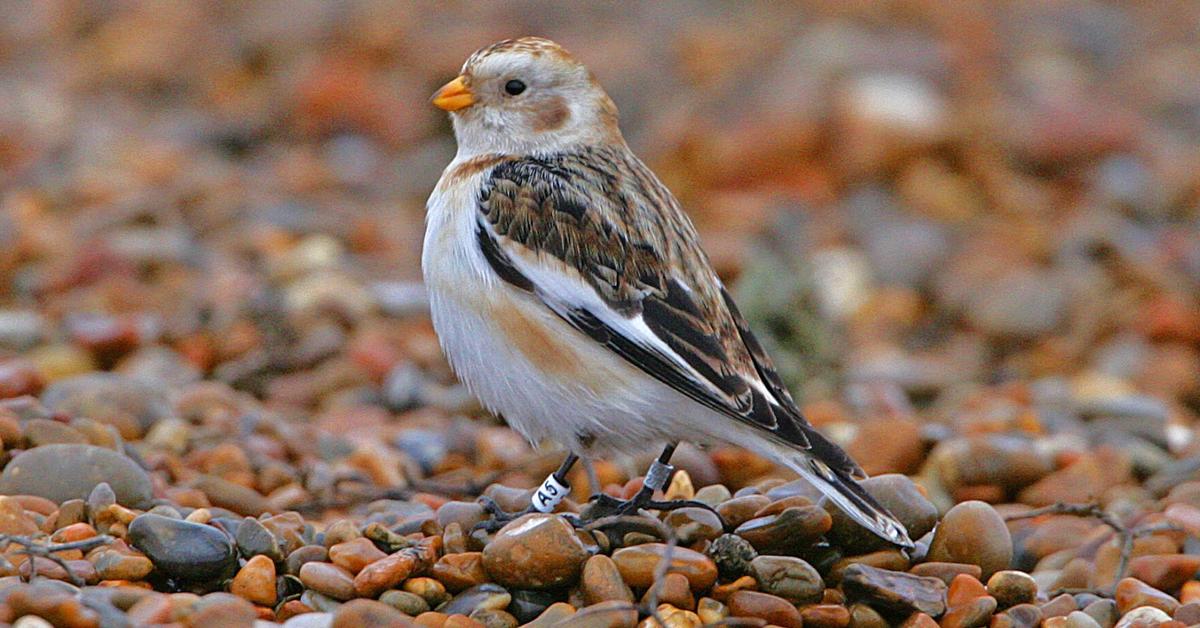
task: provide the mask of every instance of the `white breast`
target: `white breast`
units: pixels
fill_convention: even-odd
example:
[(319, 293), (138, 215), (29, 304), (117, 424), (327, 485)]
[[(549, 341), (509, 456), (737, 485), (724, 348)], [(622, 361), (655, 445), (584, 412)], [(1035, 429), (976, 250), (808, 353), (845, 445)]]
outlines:
[(663, 403), (674, 404), (682, 398), (561, 320), (536, 298), (509, 285), (497, 276), (482, 255), (476, 240), (477, 195), (483, 174), (452, 186), (440, 184), (429, 200), (422, 266), (430, 300), (433, 323), (446, 356), (459, 377), (488, 408), (502, 415), (512, 427), (534, 442), (548, 438), (580, 451), (581, 441), (595, 439), (595, 448), (636, 451), (671, 434)]

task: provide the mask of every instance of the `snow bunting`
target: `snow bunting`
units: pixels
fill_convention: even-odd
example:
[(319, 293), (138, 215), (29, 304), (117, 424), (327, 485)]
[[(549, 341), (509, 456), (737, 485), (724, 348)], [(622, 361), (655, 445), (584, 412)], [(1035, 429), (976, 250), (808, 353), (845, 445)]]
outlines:
[(643, 450), (654, 442), (668, 445), (645, 479), (645, 489), (626, 506), (646, 506), (654, 488), (663, 488), (670, 477), (669, 459), (677, 442), (733, 443), (772, 458), (805, 477), (857, 521), (891, 543), (912, 546), (904, 527), (855, 482), (866, 475), (839, 447), (817, 432), (804, 418), (702, 250), (695, 229), (671, 193), (631, 151), (619, 131), (617, 107), (587, 69), (556, 43), (536, 37), (502, 41), (471, 54), (458, 76), (435, 93), (433, 104), (451, 113), (458, 150), (429, 199), (422, 263), (436, 333), (453, 368), (478, 399), (531, 441), (554, 440), (572, 453), (535, 495), (532, 509), (550, 511), (567, 489), (563, 475), (580, 454)]

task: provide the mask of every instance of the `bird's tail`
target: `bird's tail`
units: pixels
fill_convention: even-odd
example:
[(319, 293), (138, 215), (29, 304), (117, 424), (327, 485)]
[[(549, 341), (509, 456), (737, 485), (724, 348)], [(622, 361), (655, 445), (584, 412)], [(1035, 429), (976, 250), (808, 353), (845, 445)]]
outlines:
[(779, 461), (806, 479), (858, 523), (882, 538), (896, 545), (907, 548), (915, 547), (905, 528), (886, 508), (881, 505), (854, 479), (848, 475), (837, 471), (824, 463), (798, 451), (788, 449), (780, 452)]

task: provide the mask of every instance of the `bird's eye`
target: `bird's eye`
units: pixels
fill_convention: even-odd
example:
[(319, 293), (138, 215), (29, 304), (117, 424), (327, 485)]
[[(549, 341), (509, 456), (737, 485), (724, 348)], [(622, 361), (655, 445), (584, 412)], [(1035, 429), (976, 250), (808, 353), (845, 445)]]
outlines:
[(505, 92), (510, 95), (515, 96), (520, 94), (526, 90), (526, 84), (522, 81), (514, 79), (507, 82), (504, 87)]

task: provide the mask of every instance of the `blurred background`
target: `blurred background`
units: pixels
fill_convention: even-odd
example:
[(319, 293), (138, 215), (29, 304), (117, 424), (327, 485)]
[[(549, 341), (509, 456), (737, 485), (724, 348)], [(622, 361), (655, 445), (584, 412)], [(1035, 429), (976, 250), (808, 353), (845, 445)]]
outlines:
[[(1001, 501), (1095, 448), (1116, 444), (1121, 464), (1104, 463), (1026, 503), (1093, 495), (1114, 484), (1151, 475), (1190, 451), (1200, 400), (1200, 6), (1194, 2), (978, 2), (892, 1), (563, 3), (519, 1), (502, 3), (257, 1), (0, 3), (0, 399), (36, 393), (95, 370), (114, 370), (211, 410), (209, 394), (316, 428), (320, 444), (381, 436), (431, 473), (452, 473), (467, 458), (499, 470), (514, 467), (527, 450), (503, 428), (476, 429), (460, 417), (483, 415), (448, 371), (426, 318), (418, 264), (425, 200), (455, 149), (449, 123), (427, 100), (474, 49), (503, 38), (533, 34), (557, 39), (592, 69), (619, 105), (628, 142), (673, 189), (698, 224), (705, 245), (814, 421), (844, 442), (870, 472), (939, 470), (946, 498)], [(763, 471), (732, 454), (692, 473), (737, 486)], [(1001, 475), (963, 476), (979, 460), (996, 461)], [(114, 422), (131, 439), (150, 424)]]

